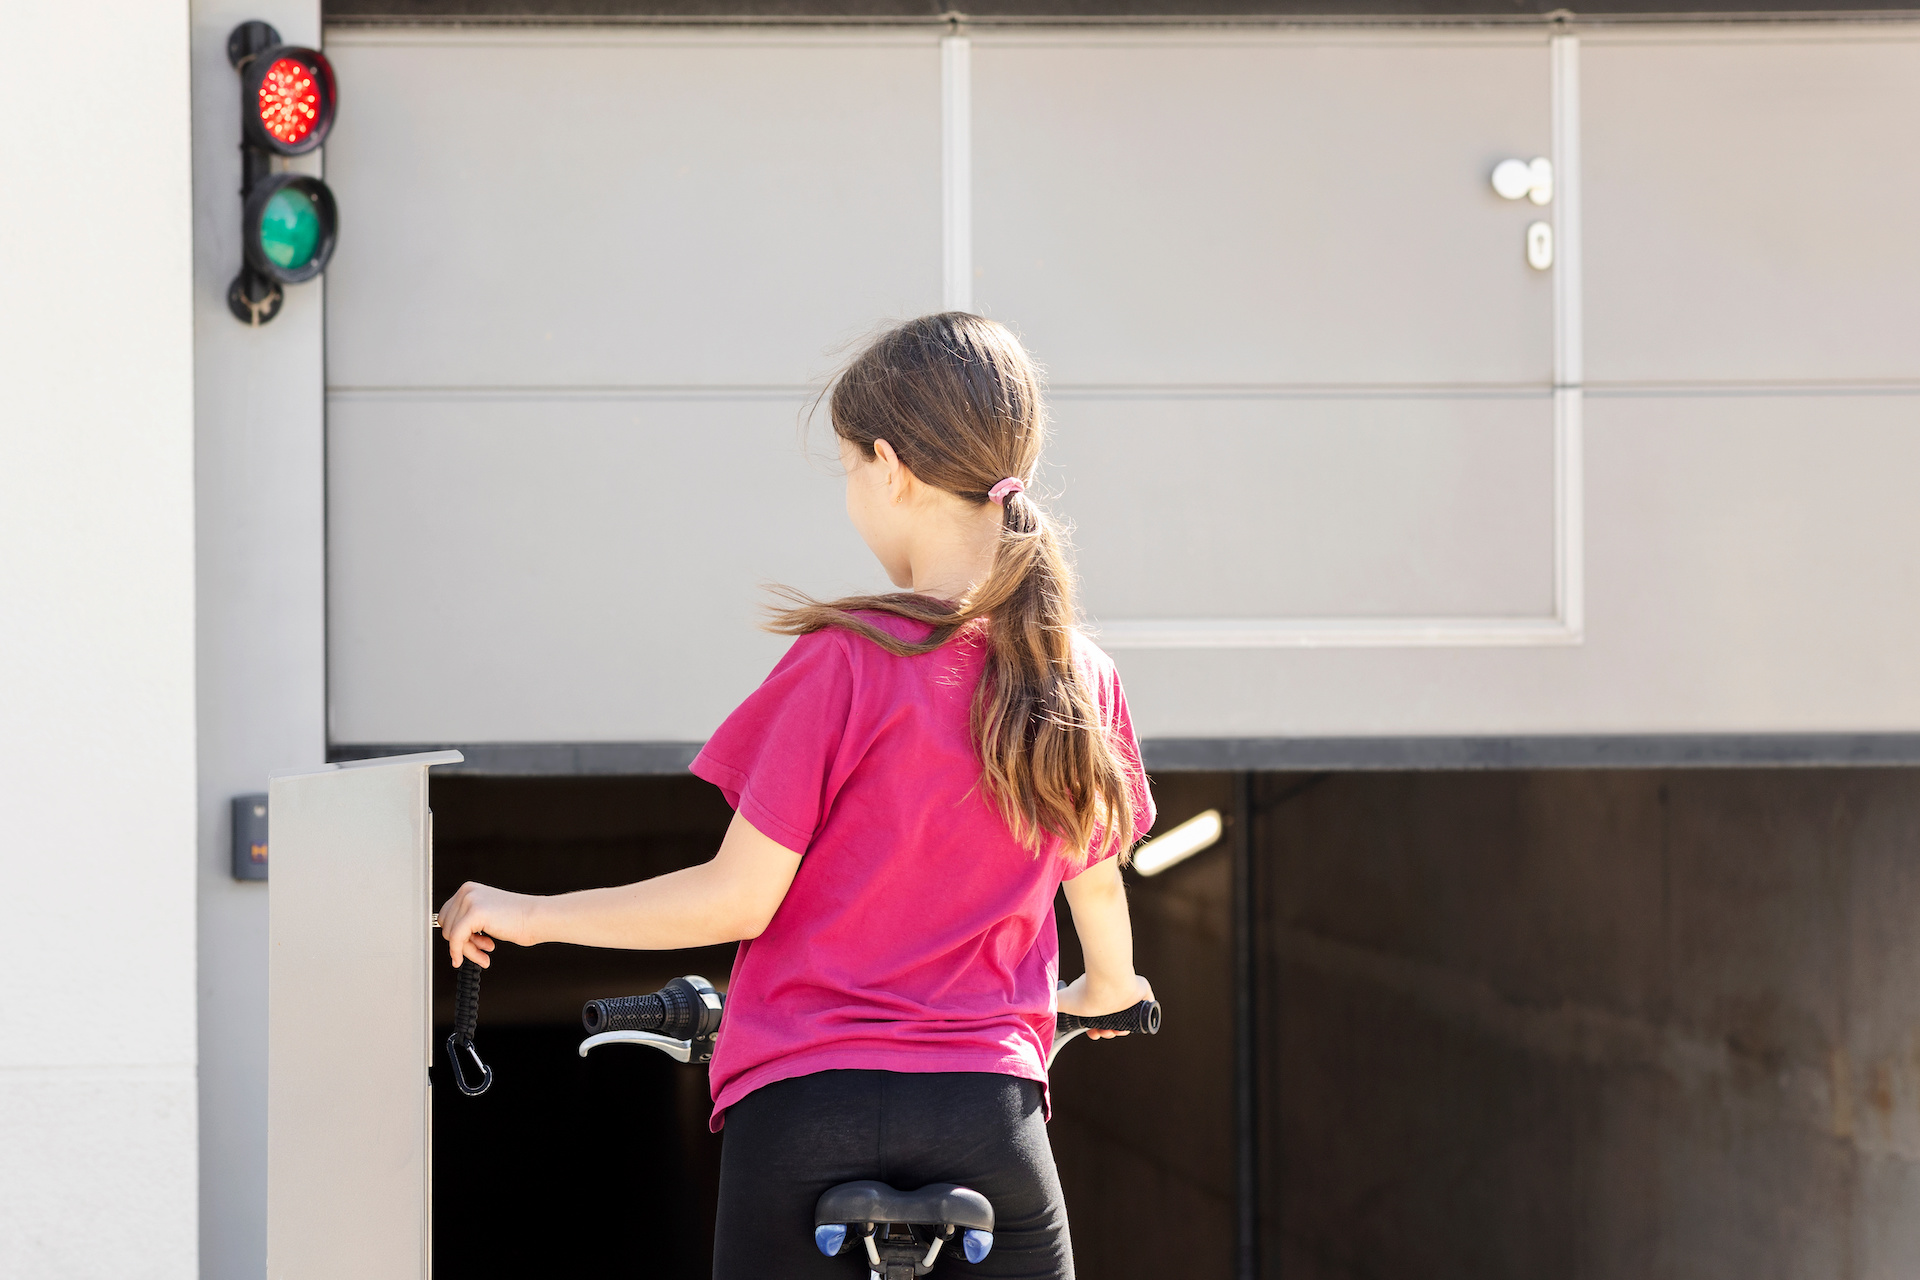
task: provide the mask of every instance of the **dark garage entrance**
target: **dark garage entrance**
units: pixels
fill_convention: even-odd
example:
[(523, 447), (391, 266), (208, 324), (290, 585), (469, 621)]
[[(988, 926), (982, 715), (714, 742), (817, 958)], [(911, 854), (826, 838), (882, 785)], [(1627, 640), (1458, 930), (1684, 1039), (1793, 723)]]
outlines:
[[(1920, 772), (1904, 769), (1578, 770), (1243, 774), (1250, 813), (1259, 1275), (1297, 1280), (1675, 1277), (1849, 1277), (1854, 1254), (1920, 1248), (1920, 843)], [(706, 1276), (719, 1140), (705, 1131), (705, 1076), (638, 1050), (578, 1059), (578, 1006), (590, 995), (651, 989), (683, 971), (724, 979), (732, 949), (656, 954), (547, 947), (504, 951), (483, 995), (482, 1041), (499, 1081), (481, 1100), (435, 1090), (435, 1264), (443, 1276), (481, 1267), (539, 1272), (642, 1258), (660, 1276)], [(1133, 889), (1140, 962), (1167, 1006), (1166, 1029), (1155, 1041), (1074, 1047), (1056, 1069), (1053, 1138), (1072, 1207), (1080, 1272), (1089, 1277), (1236, 1276), (1232, 833), (1222, 844)], [(544, 892), (628, 880), (709, 857), (729, 815), (714, 789), (687, 777), (509, 778), (451, 774), (433, 781), (439, 894), (468, 877)], [(1213, 806), (1233, 813), (1236, 774), (1167, 772), (1155, 778), (1165, 826)], [(450, 1017), (451, 971), (441, 969), (438, 1017)], [(1063, 967), (1076, 964), (1071, 928), (1063, 928)]]
[[(551, 945), (527, 950), (503, 946), (483, 986), (480, 1043), (497, 1076), (493, 1090), (478, 1099), (434, 1090), (434, 1261), (436, 1274), (551, 1273), (552, 1269), (645, 1263), (649, 1274), (693, 1279), (710, 1270), (712, 1211), (721, 1138), (708, 1133), (706, 1075), (648, 1051), (613, 1048), (579, 1059), (579, 1005), (592, 996), (653, 990), (679, 973), (702, 972), (724, 987), (733, 948), (668, 953), (620, 952)], [(1073, 1045), (1054, 1072), (1053, 1139), (1074, 1216), (1077, 1255), (1085, 1275), (1229, 1275), (1234, 1214), (1229, 863), (1224, 844), (1135, 889), (1138, 963), (1169, 1010), (1167, 1031), (1155, 1039)], [(731, 814), (715, 788), (689, 777), (486, 777), (454, 773), (433, 778), (436, 901), (470, 878), (528, 892), (552, 892), (628, 881), (704, 860), (716, 849)], [(1158, 782), (1159, 803), (1168, 823), (1231, 801), (1227, 775), (1179, 774)], [(437, 1039), (451, 1027), (453, 971), (442, 962), (436, 984)], [(1070, 926), (1062, 926), (1063, 970), (1078, 972), (1077, 947)]]

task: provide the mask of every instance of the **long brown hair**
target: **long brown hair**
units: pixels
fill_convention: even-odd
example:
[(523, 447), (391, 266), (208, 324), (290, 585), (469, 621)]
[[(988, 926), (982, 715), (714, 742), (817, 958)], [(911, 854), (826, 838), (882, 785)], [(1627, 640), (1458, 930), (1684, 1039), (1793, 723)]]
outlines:
[[(1128, 854), (1136, 834), (1130, 764), (1122, 758), (1073, 649), (1075, 618), (1073, 571), (1062, 538), (1030, 492), (1007, 495), (991, 573), (961, 601), (949, 602), (911, 593), (858, 596), (821, 603), (791, 590), (781, 593), (796, 606), (776, 610), (769, 629), (794, 636), (836, 626), (859, 634), (899, 656), (929, 653), (983, 618), (988, 648), (987, 668), (973, 695), (971, 721), (985, 788), (1018, 839), (1037, 852), (1049, 835), (1063, 841), (1065, 855), (1078, 862), (1098, 844)], [(881, 334), (848, 363), (832, 384), (826, 400), (835, 434), (872, 459), (876, 440), (885, 439), (916, 478), (977, 505), (988, 504), (990, 488), (1009, 476), (1032, 484), (1046, 432), (1039, 373), (1017, 338), (999, 323), (968, 313), (948, 312), (909, 321)], [(903, 640), (856, 615), (879, 612), (928, 624), (933, 629), (922, 643)]]

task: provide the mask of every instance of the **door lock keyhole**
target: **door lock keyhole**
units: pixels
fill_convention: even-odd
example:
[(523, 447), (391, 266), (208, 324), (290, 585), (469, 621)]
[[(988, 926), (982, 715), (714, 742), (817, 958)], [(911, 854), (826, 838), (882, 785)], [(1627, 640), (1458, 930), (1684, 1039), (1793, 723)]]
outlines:
[(1535, 221), (1528, 226), (1526, 234), (1526, 255), (1529, 266), (1538, 271), (1548, 270), (1553, 264), (1553, 237), (1552, 226), (1544, 221)]

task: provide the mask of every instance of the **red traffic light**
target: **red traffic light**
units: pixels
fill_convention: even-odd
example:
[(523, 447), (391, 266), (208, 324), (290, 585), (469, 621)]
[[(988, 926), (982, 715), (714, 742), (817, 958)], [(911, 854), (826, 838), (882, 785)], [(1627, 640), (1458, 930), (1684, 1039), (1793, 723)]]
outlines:
[(296, 155), (321, 146), (331, 125), (335, 109), (334, 77), (329, 61), (316, 49), (294, 46), (276, 46), (253, 56), (241, 69), (245, 133), (249, 143), (280, 155)]
[(299, 145), (311, 134), (320, 117), (321, 97), (313, 67), (291, 58), (281, 57), (268, 66), (257, 91), (258, 109), (263, 128), (281, 144), (291, 147)]

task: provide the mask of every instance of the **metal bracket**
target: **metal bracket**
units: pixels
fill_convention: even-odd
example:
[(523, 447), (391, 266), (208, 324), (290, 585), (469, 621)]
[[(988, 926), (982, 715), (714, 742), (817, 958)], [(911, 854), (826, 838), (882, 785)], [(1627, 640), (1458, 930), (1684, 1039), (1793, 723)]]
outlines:
[(280, 33), (269, 23), (257, 19), (241, 23), (233, 29), (228, 38), (226, 50), (230, 65), (238, 71), (259, 54), (267, 49), (283, 43)]

